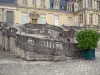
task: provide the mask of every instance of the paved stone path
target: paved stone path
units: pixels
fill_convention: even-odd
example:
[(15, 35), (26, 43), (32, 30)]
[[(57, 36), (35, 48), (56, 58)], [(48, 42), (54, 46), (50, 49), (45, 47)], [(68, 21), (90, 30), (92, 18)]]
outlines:
[(99, 50), (96, 54), (97, 58), (96, 56), (96, 60), (90, 60), (78, 59), (63, 61), (58, 62), (44, 61), (25, 61), (17, 58), (13, 58), (13, 57), (10, 53), (8, 56), (8, 53), (4, 52), (0, 52), (0, 75), (100, 75), (100, 54)]

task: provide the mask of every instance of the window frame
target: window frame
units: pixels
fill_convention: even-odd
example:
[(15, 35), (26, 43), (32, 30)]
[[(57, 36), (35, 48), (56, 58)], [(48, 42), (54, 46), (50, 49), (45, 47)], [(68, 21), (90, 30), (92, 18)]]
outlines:
[(93, 25), (93, 14), (89, 14), (89, 24), (92, 25)]
[(22, 3), (25, 5), (27, 5), (27, 0), (22, 0)]
[(93, 1), (92, 0), (88, 0), (88, 5), (89, 9), (92, 9), (93, 5)]
[[(59, 15), (55, 15), (54, 18), (54, 25), (59, 26)], [(56, 21), (58, 21), (57, 25), (56, 22)]]
[[(40, 24), (46, 24), (46, 16), (45, 14), (41, 14), (40, 17)], [(42, 21), (44, 21), (45, 19), (45, 22)]]
[(82, 0), (79, 2), (79, 10), (83, 9), (83, 4)]
[(54, 1), (54, 9), (59, 9), (60, 5), (59, 7), (59, 2), (58, 1)]
[(79, 19), (80, 23), (83, 23), (83, 14), (81, 14), (80, 16), (79, 14)]
[(41, 5), (40, 3), (41, 7), (41, 8), (45, 8), (45, 0), (41, 0)]
[(98, 25), (100, 25), (100, 15), (98, 15)]
[(97, 1), (97, 9), (100, 10), (100, 1)]
[(34, 5), (36, 5), (36, 0), (32, 0), (32, 5), (36, 6)]

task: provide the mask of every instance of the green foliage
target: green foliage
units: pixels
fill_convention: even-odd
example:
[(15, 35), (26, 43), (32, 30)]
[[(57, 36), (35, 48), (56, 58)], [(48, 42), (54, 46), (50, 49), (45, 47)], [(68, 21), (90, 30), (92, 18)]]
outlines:
[(96, 30), (88, 29), (84, 29), (79, 31), (76, 33), (76, 39), (78, 43), (79, 48), (84, 49), (94, 49), (98, 46), (99, 36), (98, 32)]

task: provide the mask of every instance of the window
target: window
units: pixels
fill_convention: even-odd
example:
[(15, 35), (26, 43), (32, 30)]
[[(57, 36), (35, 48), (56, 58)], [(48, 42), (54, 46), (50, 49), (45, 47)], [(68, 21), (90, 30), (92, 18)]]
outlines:
[(26, 5), (27, 4), (27, 0), (22, 0), (22, 3)]
[(68, 17), (68, 21), (72, 21), (72, 17)]
[(29, 21), (29, 17), (28, 13), (22, 13), (22, 24), (28, 23)]
[(97, 9), (100, 10), (100, 1), (97, 1)]
[(14, 12), (12, 11), (7, 11), (6, 22), (12, 24), (14, 23)]
[(59, 26), (59, 16), (55, 16), (54, 21), (55, 19), (55, 25), (58, 26)]
[(91, 14), (89, 15), (90, 25), (94, 24), (93, 23), (93, 14)]
[(46, 24), (46, 16), (44, 15), (40, 15), (40, 24)]
[(41, 0), (41, 7), (44, 8), (45, 8), (45, 0)]
[(68, 24), (71, 25), (72, 25), (72, 17), (68, 17)]
[(59, 3), (60, 2), (56, 1), (54, 3), (54, 9), (59, 9)]
[(83, 9), (83, 5), (82, 0), (79, 2), (79, 10)]
[(83, 14), (81, 14), (79, 18), (80, 23), (83, 23)]
[(2, 16), (2, 10), (0, 8), (0, 22), (3, 21), (2, 18), (3, 14)]
[(100, 15), (98, 15), (98, 25), (100, 25)]
[(35, 7), (36, 3), (36, 0), (32, 0), (32, 3)]
[(88, 0), (88, 6), (91, 10), (92, 8), (92, 0)]
[(67, 11), (72, 11), (71, 8), (72, 10), (72, 6), (71, 5), (67, 5)]

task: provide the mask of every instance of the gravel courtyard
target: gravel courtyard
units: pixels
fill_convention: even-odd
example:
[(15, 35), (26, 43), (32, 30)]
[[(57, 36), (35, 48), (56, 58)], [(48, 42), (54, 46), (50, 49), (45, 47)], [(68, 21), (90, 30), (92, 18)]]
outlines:
[(45, 61), (25, 61), (17, 58), (13, 58), (13, 57), (10, 53), (4, 52), (0, 52), (0, 75), (100, 75), (100, 53), (98, 50), (96, 53), (96, 60), (90, 60), (76, 59), (64, 61), (57, 62)]

